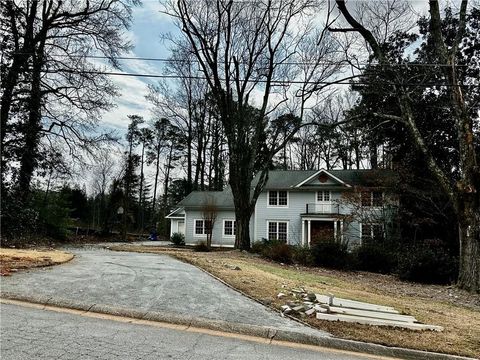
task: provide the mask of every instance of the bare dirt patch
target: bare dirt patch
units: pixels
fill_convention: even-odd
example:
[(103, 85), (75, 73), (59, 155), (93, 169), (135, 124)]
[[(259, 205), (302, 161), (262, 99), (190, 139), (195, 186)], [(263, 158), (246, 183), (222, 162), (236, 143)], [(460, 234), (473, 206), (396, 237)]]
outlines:
[(26, 269), (35, 267), (39, 267), (57, 265), (71, 260), (75, 255), (66, 252), (55, 250), (46, 249), (44, 250), (34, 250), (16, 249), (0, 248), (0, 275), (5, 276), (12, 275), (10, 274), (21, 269)]
[[(400, 281), (394, 277), (363, 272), (346, 272), (315, 268), (282, 265), (264, 260), (254, 255), (237, 251), (230, 251), (199, 253), (186, 249), (176, 249), (161, 247), (126, 245), (112, 247), (111, 250), (148, 252), (167, 254), (206, 270), (242, 292), (276, 309), (293, 299), (287, 289), (302, 287), (309, 291), (324, 294), (330, 293), (340, 297), (394, 307), (403, 313), (415, 316), (419, 321), (444, 327), (443, 332), (401, 330), (385, 327), (378, 327), (355, 324), (321, 321), (308, 316), (301, 319), (317, 328), (327, 331), (341, 338), (372, 342), (389, 346), (395, 346), (474, 357), (480, 357), (480, 295), (470, 294), (454, 287), (416, 284)], [(287, 298), (277, 299), (279, 291), (287, 294)]]

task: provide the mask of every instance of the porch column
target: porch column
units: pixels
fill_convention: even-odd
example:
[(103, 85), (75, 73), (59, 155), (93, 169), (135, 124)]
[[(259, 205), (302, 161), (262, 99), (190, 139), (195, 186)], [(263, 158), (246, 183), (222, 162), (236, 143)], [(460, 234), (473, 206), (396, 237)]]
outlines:
[(340, 222), (340, 231), (341, 243), (345, 242), (344, 241), (344, 224), (342, 219)]
[(310, 246), (311, 240), (311, 220), (308, 220), (307, 222), (308, 226), (307, 231), (307, 236), (308, 246)]
[(334, 237), (336, 243), (338, 241), (337, 232), (337, 221), (334, 221)]
[(305, 220), (302, 219), (301, 222), (301, 243), (303, 247), (305, 244)]

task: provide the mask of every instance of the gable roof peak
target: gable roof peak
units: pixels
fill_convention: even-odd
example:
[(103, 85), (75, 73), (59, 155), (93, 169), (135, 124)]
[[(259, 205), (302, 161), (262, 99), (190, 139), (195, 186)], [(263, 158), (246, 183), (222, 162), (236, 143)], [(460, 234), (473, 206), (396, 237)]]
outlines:
[(343, 185), (347, 187), (351, 187), (351, 185), (346, 183), (346, 182), (335, 176), (330, 172), (325, 169), (322, 168), (316, 172), (299, 183), (291, 187), (296, 187), (296, 188), (300, 187), (311, 180), (323, 173), (324, 173), (331, 178)]

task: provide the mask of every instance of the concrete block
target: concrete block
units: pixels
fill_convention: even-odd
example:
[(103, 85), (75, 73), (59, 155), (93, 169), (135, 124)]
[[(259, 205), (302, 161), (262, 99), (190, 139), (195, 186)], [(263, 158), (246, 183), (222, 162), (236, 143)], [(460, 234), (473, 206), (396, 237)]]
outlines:
[(310, 316), (316, 313), (315, 309), (313, 308), (306, 310), (305, 313), (307, 316)]
[(317, 319), (331, 321), (341, 321), (345, 322), (362, 324), (366, 325), (383, 326), (387, 326), (407, 329), (414, 330), (424, 330), (443, 331), (443, 327), (439, 326), (422, 324), (410, 323), (402, 322), (398, 321), (394, 321), (379, 319), (365, 318), (357, 316), (344, 315), (334, 314), (329, 314), (317, 313), (316, 316)]

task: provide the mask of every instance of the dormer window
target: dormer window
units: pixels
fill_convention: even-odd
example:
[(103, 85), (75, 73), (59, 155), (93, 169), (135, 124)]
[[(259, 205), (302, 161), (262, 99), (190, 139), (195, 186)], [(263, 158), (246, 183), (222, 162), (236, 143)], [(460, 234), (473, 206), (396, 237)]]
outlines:
[(274, 206), (287, 207), (288, 205), (288, 195), (287, 191), (272, 191), (272, 190), (268, 192), (268, 202), (269, 206)]

